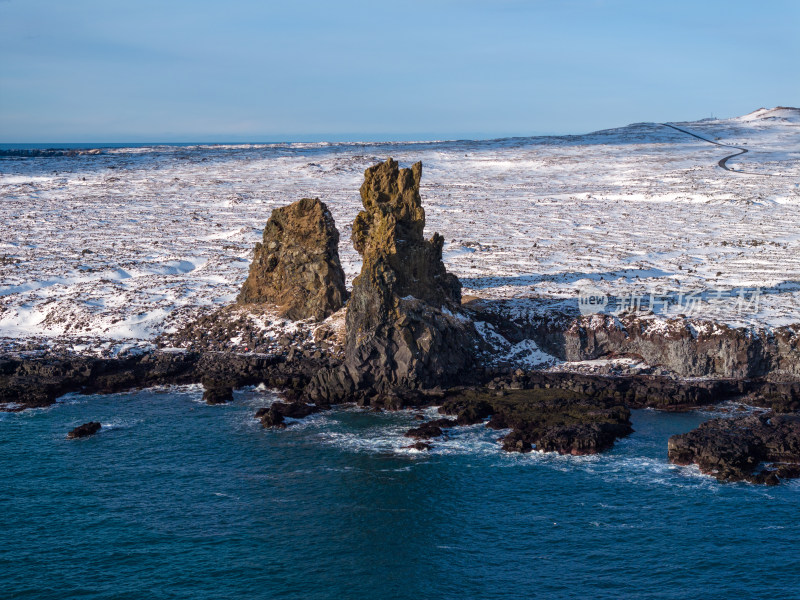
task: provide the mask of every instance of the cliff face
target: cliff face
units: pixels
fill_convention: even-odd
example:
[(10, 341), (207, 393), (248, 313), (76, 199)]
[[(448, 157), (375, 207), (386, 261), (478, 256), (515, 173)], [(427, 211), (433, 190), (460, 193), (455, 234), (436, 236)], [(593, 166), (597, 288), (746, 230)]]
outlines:
[(352, 238), (355, 247), (364, 259), (361, 274), (355, 279), (346, 317), (347, 336), (344, 366), (336, 371), (321, 373), (309, 390), (310, 396), (319, 401), (336, 402), (352, 399), (379, 403), (413, 391), (451, 384), (468, 375), (473, 365), (477, 336), (473, 324), (460, 314), (461, 287), (456, 277), (447, 272), (442, 261), (443, 238), (435, 233), (430, 240), (424, 240), (425, 215), (419, 192), (422, 167), (418, 162), (410, 169), (400, 169), (396, 162), (390, 159), (366, 170), (365, 179), (360, 191), (364, 208), (355, 219)]
[(338, 250), (339, 235), (332, 217), (325, 204), (317, 199), (303, 199), (290, 205), (275, 209), (267, 223), (263, 235), (263, 242), (256, 245), (254, 259), (248, 276), (237, 299), (238, 304), (269, 303), (277, 305), (282, 316), (294, 320), (310, 318), (321, 320), (340, 309), (346, 299), (345, 277), (339, 261)]
[(487, 322), (512, 343), (532, 339), (540, 349), (565, 361), (579, 361), (623, 356), (638, 357), (648, 364), (662, 367), (681, 377), (716, 376), (730, 378), (753, 378), (769, 376), (774, 379), (796, 380), (800, 378), (800, 326), (792, 325), (769, 329), (736, 328), (719, 323), (681, 317), (666, 319), (640, 313), (628, 313), (617, 316), (602, 314), (579, 316), (560, 312), (530, 313), (520, 309), (519, 300), (514, 304), (502, 301), (471, 301), (467, 307), (474, 320)]
[(796, 379), (800, 372), (797, 327), (790, 327), (757, 331), (741, 328), (734, 328), (712, 322), (681, 319), (657, 320), (628, 315), (618, 318), (597, 315), (590, 317), (582, 317), (564, 332), (564, 355), (567, 360), (583, 360), (612, 355), (634, 355), (653, 365), (662, 365), (681, 376), (689, 377), (713, 375), (734, 378), (762, 377), (769, 375), (776, 377), (784, 376)]

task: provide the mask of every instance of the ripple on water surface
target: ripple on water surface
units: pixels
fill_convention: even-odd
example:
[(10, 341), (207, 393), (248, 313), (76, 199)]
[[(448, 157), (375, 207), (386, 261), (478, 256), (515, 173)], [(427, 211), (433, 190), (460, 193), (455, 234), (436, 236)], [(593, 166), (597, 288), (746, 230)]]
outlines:
[[(109, 396), (68, 395), (47, 409), (0, 415), (0, 509), (5, 543), (0, 546), (0, 575), (4, 596), (27, 598), (75, 597), (90, 598), (364, 598), (516, 598), (525, 597), (666, 598), (791, 597), (800, 584), (800, 527), (797, 520), (800, 484), (766, 488), (744, 484), (722, 485), (693, 469), (671, 466), (665, 458), (668, 435), (691, 430), (710, 415), (633, 411), (634, 433), (604, 455), (583, 457), (503, 453), (496, 439), (503, 434), (478, 425), (451, 431), (428, 452), (410, 450), (404, 432), (418, 423), (412, 411), (378, 414), (353, 408), (319, 413), (279, 431), (262, 429), (252, 414), (277, 396), (263, 387), (238, 391), (229, 406), (206, 406), (199, 386), (172, 386)], [(72, 442), (64, 437), (71, 428), (92, 419), (104, 424), (99, 435)]]

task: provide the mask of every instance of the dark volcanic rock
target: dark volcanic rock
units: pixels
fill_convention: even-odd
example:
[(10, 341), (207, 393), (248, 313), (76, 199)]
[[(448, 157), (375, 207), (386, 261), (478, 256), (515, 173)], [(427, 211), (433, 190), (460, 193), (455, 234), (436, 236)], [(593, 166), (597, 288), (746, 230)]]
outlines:
[(436, 233), (429, 241), (423, 238), (425, 220), (419, 190), (422, 167), (418, 162), (410, 169), (400, 169), (395, 161), (390, 159), (366, 170), (365, 179), (360, 191), (364, 210), (359, 213), (354, 223), (352, 237), (354, 245), (363, 258), (362, 272), (354, 281), (346, 319), (347, 338), (343, 368), (321, 372), (309, 388), (309, 398), (333, 403), (349, 400), (376, 400), (387, 395), (402, 399), (410, 391), (462, 383), (471, 376), (478, 337), (472, 323), (460, 313), (461, 288), (457, 278), (447, 272), (442, 261), (443, 238)]
[(287, 425), (285, 418), (300, 419), (320, 411), (320, 407), (300, 402), (274, 402), (270, 407), (259, 409), (254, 416), (260, 420), (263, 427), (285, 428)]
[(718, 323), (682, 317), (662, 318), (636, 311), (619, 315), (596, 314), (578, 317), (554, 311), (520, 310), (519, 301), (473, 299), (465, 306), (475, 320), (488, 322), (511, 343), (533, 340), (539, 348), (563, 360), (578, 361), (624, 356), (637, 358), (649, 365), (661, 367), (683, 377), (718, 376), (729, 378), (751, 378), (778, 376), (798, 380), (800, 376), (800, 324), (768, 329), (737, 328)]
[(420, 441), (415, 442), (415, 443), (405, 447), (405, 448), (410, 449), (421, 451), (426, 451), (431, 449), (432, 445), (428, 443)]
[(203, 382), (225, 393), (225, 389), (260, 384), (283, 389), (288, 395), (294, 397), (306, 387), (312, 376), (330, 363), (299, 353), (292, 362), (276, 356), (226, 353), (157, 352), (147, 354), (105, 359), (70, 354), (32, 358), (0, 358), (0, 411), (15, 411), (50, 405), (61, 395), (71, 392), (96, 393), (111, 393), (160, 385), (187, 384)]
[(411, 429), (404, 434), (407, 437), (418, 439), (428, 439), (442, 436), (443, 432), (441, 428), (435, 425), (429, 424), (425, 424), (419, 427)]
[(544, 389), (512, 390), (499, 395), (486, 390), (474, 390), (457, 393), (443, 404), (440, 411), (446, 414), (457, 415), (459, 422), (475, 422), (479, 415), (492, 414), (488, 427), (513, 430), (501, 440), (506, 451), (526, 452), (535, 449), (541, 451), (577, 455), (594, 454), (610, 448), (616, 439), (631, 434), (630, 412), (626, 407), (616, 404), (613, 397), (605, 400), (572, 391), (552, 388)]
[(490, 403), (484, 400), (477, 399), (466, 403), (464, 407), (459, 407), (457, 414), (457, 421), (458, 425), (471, 425), (479, 423), (495, 413), (495, 407)]
[[(741, 381), (716, 379), (685, 381), (668, 377), (648, 375), (618, 376), (590, 375), (567, 372), (533, 371), (519, 372), (493, 377), (487, 384), (488, 388), (502, 392), (518, 390), (537, 390), (558, 389), (634, 408), (655, 408), (668, 411), (682, 411), (713, 404), (748, 394), (766, 394), (759, 400), (754, 398), (752, 403), (759, 402), (759, 406), (769, 406), (775, 403), (789, 403), (800, 397), (800, 384), (776, 384), (760, 381)], [(473, 422), (481, 421), (481, 416), (476, 416)], [(466, 414), (461, 418), (471, 418)]]
[(782, 368), (790, 367), (790, 363), (798, 364), (797, 336), (791, 339), (705, 321), (701, 322), (680, 318), (661, 320), (632, 313), (619, 317), (595, 315), (577, 320), (564, 334), (564, 355), (567, 360), (585, 360), (611, 355), (629, 355), (641, 357), (647, 364), (664, 366), (679, 375), (688, 377), (708, 375), (718, 375), (734, 378), (761, 377), (779, 366), (778, 355), (784, 353), (793, 355)]
[(694, 430), (685, 434), (672, 436), (668, 443), (668, 455), (671, 462), (680, 465), (697, 464), (702, 472), (713, 476), (721, 481), (743, 481), (772, 484), (778, 483), (780, 478), (800, 477), (800, 414), (782, 415), (770, 412), (765, 414), (728, 418), (717, 418), (702, 424)]
[(95, 434), (101, 430), (101, 423), (97, 422), (89, 422), (76, 427), (67, 434), (67, 438), (72, 439), (84, 438)]
[(177, 353), (156, 353), (145, 355), (111, 359), (101, 359), (70, 354), (48, 357), (28, 358), (8, 358), (0, 360), (0, 409), (13, 410), (46, 406), (55, 402), (56, 398), (69, 392), (104, 393), (167, 383), (188, 383), (193, 380), (189, 374), (198, 359), (196, 355)]
[(407, 437), (418, 439), (428, 439), (442, 436), (443, 432), (442, 428), (449, 428), (454, 426), (458, 423), (451, 419), (443, 418), (427, 422), (422, 424), (418, 427), (411, 429), (404, 434)]
[[(213, 387), (234, 388), (261, 384), (282, 389), (291, 400), (306, 396), (307, 386), (324, 371), (355, 386), (346, 370), (330, 370), (332, 361), (325, 357), (317, 359), (307, 353), (296, 353), (291, 360), (278, 356), (211, 352), (207, 353), (155, 351), (150, 353), (112, 358), (98, 358), (68, 353), (28, 358), (13, 356), (0, 357), (0, 411), (15, 411), (51, 405), (59, 396), (70, 392), (110, 393), (159, 385), (186, 384), (203, 382)], [(558, 389), (596, 397), (632, 408), (650, 407), (665, 410), (682, 410), (719, 403), (725, 400), (745, 397), (747, 403), (781, 412), (796, 411), (800, 403), (800, 383), (757, 380), (705, 380), (683, 381), (651, 375), (614, 377), (539, 371), (494, 376), (477, 368), (473, 375), (498, 393), (518, 389)], [(421, 406), (441, 405), (448, 393), (441, 389), (397, 389), (371, 398), (373, 404), (389, 409), (397, 409), (414, 404)], [(485, 408), (474, 416), (464, 413), (461, 417), (462, 423), (479, 422), (486, 414)], [(323, 399), (314, 402), (323, 406), (331, 404)], [(360, 399), (355, 396), (343, 400)]]
[(231, 382), (223, 380), (216, 380), (207, 378), (203, 380), (204, 392), (203, 399), (206, 403), (211, 405), (222, 404), (229, 402), (233, 400), (233, 392), (234, 386)]
[(237, 299), (238, 303), (271, 303), (278, 306), (282, 316), (295, 320), (310, 318), (322, 320), (342, 307), (346, 299), (345, 277), (339, 261), (338, 249), (339, 235), (332, 217), (325, 204), (317, 199), (303, 199), (288, 206), (275, 209), (267, 223), (263, 235), (263, 242), (256, 245), (254, 259), (248, 276)]

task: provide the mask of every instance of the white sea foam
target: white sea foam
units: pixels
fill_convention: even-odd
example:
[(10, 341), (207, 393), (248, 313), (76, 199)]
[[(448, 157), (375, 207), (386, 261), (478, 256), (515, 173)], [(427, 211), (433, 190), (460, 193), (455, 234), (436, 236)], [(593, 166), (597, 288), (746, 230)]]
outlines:
[(71, 392), (61, 396), (56, 399), (56, 404), (68, 405), (72, 405), (85, 404), (90, 401), (90, 396), (82, 394), (78, 392)]
[[(367, 413), (358, 408), (347, 408), (319, 413), (298, 421), (285, 431), (302, 431), (322, 444), (335, 447), (349, 452), (368, 454), (399, 454), (418, 459), (439, 456), (479, 456), (491, 458), (491, 468), (542, 468), (566, 473), (577, 469), (600, 477), (608, 481), (676, 487), (699, 486), (714, 491), (719, 488), (716, 480), (701, 473), (696, 466), (681, 467), (671, 464), (666, 459), (644, 456), (647, 449), (634, 435), (618, 441), (614, 450), (602, 454), (578, 456), (564, 455), (553, 452), (510, 453), (503, 451), (497, 439), (509, 432), (487, 429), (484, 423), (447, 430), (443, 436), (426, 441), (433, 446), (430, 450), (420, 451), (408, 447), (415, 441), (404, 436), (404, 432), (420, 423), (410, 417), (418, 411), (402, 411), (381, 414)], [(375, 424), (365, 428), (353, 429), (341, 420), (341, 413), (357, 413), (368, 414)], [(428, 417), (440, 416), (434, 407), (424, 411)], [(283, 435), (284, 431), (276, 431), (275, 435)]]
[(113, 418), (106, 421), (101, 421), (101, 434), (103, 431), (118, 430), (123, 430), (130, 429), (142, 423), (142, 419), (130, 418)]

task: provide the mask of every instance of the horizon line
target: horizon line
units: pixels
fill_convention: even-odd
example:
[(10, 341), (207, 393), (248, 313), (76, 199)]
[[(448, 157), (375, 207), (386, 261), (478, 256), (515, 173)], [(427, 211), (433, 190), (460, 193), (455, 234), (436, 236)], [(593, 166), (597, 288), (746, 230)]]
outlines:
[[(265, 135), (263, 140), (239, 138), (222, 138), (222, 134), (209, 134), (207, 139), (178, 139), (157, 141), (143, 138), (135, 142), (136, 136), (124, 141), (123, 135), (115, 140), (73, 141), (16, 141), (12, 142), (0, 141), (0, 146), (43, 146), (50, 145), (48, 149), (58, 149), (54, 144), (71, 145), (88, 145), (97, 147), (105, 145), (123, 146), (128, 145), (233, 145), (238, 144), (253, 145), (323, 143), (379, 144), (384, 143), (434, 143), (464, 141), (487, 141), (541, 137), (562, 137), (591, 135), (600, 132), (642, 124), (662, 124), (662, 121), (639, 121), (605, 127), (589, 131), (535, 131), (523, 134), (506, 132), (489, 133), (485, 132), (467, 132), (436, 135), (429, 132), (405, 133), (336, 133), (276, 134), (288, 136), (279, 138), (275, 135)], [(690, 120), (669, 120), (665, 122), (688, 123), (712, 120), (727, 120), (749, 115), (762, 110), (800, 110), (795, 107), (779, 105), (771, 108), (760, 107), (746, 114), (729, 117), (709, 116)]]

